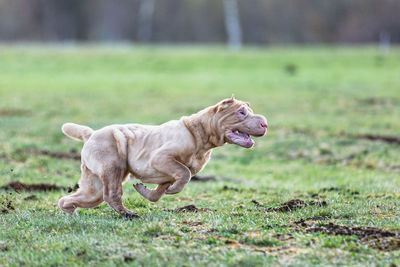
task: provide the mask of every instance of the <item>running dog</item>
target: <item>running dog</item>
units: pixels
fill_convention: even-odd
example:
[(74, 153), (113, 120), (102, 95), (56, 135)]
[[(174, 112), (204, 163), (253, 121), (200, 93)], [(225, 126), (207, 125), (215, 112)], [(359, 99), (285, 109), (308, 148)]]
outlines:
[(249, 103), (237, 100), (233, 97), (226, 99), (191, 116), (185, 116), (178, 120), (173, 120), (157, 126), (135, 124), (117, 125), (111, 125), (95, 131), (89, 127), (66, 122), (62, 127), (63, 133), (72, 138), (84, 142), (81, 154), (81, 169), (82, 173), (78, 191), (59, 200), (59, 207), (68, 214), (73, 214), (76, 208), (89, 208), (97, 206), (105, 201), (120, 214), (132, 217), (139, 216), (125, 207), (122, 202), (122, 185), (128, 178), (129, 174), (145, 183), (158, 185), (153, 191), (141, 184), (133, 185), (137, 192), (147, 199), (154, 202), (159, 200), (164, 194), (176, 194), (182, 191), (185, 186), (195, 174), (201, 171), (210, 159), (212, 149), (228, 143), (238, 145), (245, 148), (250, 148), (255, 144), (250, 136), (259, 137), (264, 136), (267, 131), (267, 121), (264, 116), (254, 114)]

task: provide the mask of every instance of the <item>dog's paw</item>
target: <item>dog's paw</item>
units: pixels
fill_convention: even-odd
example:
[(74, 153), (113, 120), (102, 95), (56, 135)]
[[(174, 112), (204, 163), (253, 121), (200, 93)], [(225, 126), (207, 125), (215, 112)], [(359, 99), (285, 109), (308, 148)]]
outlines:
[(136, 190), (137, 191), (140, 193), (141, 192), (143, 192), (147, 190), (147, 187), (140, 183), (141, 184), (134, 184), (133, 186)]
[(72, 204), (67, 204), (65, 203), (65, 199), (66, 197), (60, 199), (58, 204), (61, 209), (62, 210), (69, 215), (73, 215), (76, 214), (76, 206)]

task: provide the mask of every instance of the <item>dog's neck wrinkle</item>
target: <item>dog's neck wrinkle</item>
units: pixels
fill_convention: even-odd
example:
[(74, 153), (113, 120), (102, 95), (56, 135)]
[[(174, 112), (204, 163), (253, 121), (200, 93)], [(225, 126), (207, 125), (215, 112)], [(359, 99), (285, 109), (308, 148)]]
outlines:
[(209, 139), (202, 123), (201, 120), (199, 120), (192, 115), (192, 116), (188, 117), (184, 117), (183, 120), (184, 124), (189, 131), (191, 133), (195, 140), (196, 148), (195, 147), (196, 152), (200, 152), (200, 150), (204, 150), (204, 152), (205, 152), (215, 147), (209, 141)]
[(208, 122), (209, 126), (209, 127), (213, 132), (213, 134), (209, 136), (210, 140), (210, 143), (214, 144), (215, 146), (216, 147), (224, 145), (224, 135), (219, 133), (218, 132), (216, 129), (222, 129), (221, 124), (220, 126), (219, 120), (214, 120), (214, 119)]
[[(202, 125), (203, 123), (203, 128), (205, 128), (204, 124), (205, 125), (207, 125), (210, 132), (205, 134), (208, 134), (208, 138), (209, 138), (208, 142), (213, 145), (213, 148), (217, 147), (222, 146), (225, 144), (225, 139), (224, 134), (217, 130), (219, 129), (223, 129), (221, 123), (224, 118), (220, 118), (216, 119), (216, 117), (211, 115), (211, 120), (201, 120)], [(213, 113), (215, 116), (215, 112), (213, 111), (214, 107), (210, 107), (207, 111)], [(204, 118), (200, 115), (201, 113), (199, 114), (200, 118)]]
[(196, 142), (196, 151), (203, 150), (205, 153), (211, 149), (221, 146), (225, 143), (221, 142), (220, 138), (214, 138), (218, 135), (214, 129), (214, 121), (204, 121), (202, 113), (198, 113), (187, 117), (183, 117), (183, 122), (186, 127), (192, 134)]

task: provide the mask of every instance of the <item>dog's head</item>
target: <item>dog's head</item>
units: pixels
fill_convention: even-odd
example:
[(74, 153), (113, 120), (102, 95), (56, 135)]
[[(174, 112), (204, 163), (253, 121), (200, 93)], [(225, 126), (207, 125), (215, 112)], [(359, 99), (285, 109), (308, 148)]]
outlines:
[(229, 99), (226, 99), (218, 103), (214, 108), (215, 115), (217, 119), (218, 129), (219, 134), (224, 136), (225, 142), (238, 145), (246, 148), (250, 148), (254, 145), (254, 141), (249, 136), (260, 137), (266, 134), (268, 126), (266, 118), (263, 116), (254, 114), (249, 103), (237, 100), (233, 96)]

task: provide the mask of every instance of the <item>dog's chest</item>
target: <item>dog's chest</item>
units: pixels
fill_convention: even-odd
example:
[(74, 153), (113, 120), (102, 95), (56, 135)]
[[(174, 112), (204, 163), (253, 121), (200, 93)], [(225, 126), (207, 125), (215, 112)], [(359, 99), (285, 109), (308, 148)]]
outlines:
[(209, 160), (210, 159), (211, 151), (210, 149), (209, 151), (201, 153), (197, 153), (192, 155), (185, 160), (183, 160), (187, 162), (183, 162), (189, 169), (191, 172), (192, 176), (201, 171), (205, 166)]

